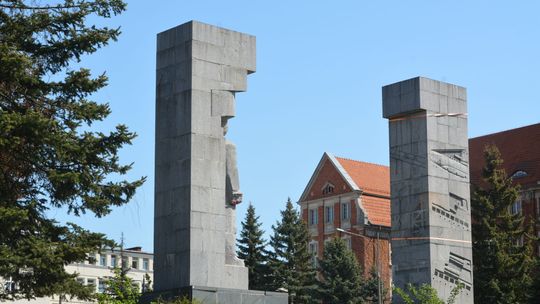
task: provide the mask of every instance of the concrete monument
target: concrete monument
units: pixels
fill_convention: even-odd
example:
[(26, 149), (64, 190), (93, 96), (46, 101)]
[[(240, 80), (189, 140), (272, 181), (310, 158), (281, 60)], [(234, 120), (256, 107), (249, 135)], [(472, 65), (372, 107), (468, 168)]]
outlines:
[(235, 93), (247, 90), (247, 74), (255, 72), (255, 37), (198, 22), (192, 21), (158, 34), (157, 43), (155, 191), (154, 248), (155, 252), (154, 287), (157, 294), (187, 294), (206, 303), (286, 303), (288, 296), (280, 294), (273, 295), (260, 291), (248, 291), (248, 272), (242, 261), (236, 257), (236, 229), (235, 206), (242, 201), (236, 162), (236, 147), (226, 139), (228, 120), (235, 116)]
[(389, 120), (391, 187), (392, 241), (392, 255), (393, 281), (396, 286), (404, 288), (407, 283), (418, 284), (427, 283), (436, 289), (441, 297), (446, 298), (450, 295), (450, 291), (459, 283), (463, 283), (464, 287), (457, 299), (457, 303), (473, 303), (473, 286), (468, 151), (466, 88), (421, 77), (417, 77), (383, 87), (383, 116)]

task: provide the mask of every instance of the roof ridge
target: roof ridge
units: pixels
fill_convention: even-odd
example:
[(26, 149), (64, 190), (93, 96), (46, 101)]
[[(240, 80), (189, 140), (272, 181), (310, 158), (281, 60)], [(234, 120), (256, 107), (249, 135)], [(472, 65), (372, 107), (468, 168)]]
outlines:
[(470, 138), (469, 139), (469, 140), (482, 138), (485, 137), (489, 137), (493, 135), (510, 132), (516, 131), (522, 129), (528, 128), (539, 127), (540, 125), (540, 123), (534, 123), (536, 124), (527, 125), (510, 129), (500, 131), (492, 133), (490, 133), (474, 137)]
[(359, 163), (367, 164), (376, 166), (385, 168), (389, 168), (389, 166), (384, 165), (371, 162), (361, 161), (348, 158), (344, 157), (336, 156), (335, 157), (339, 159), (347, 160)]
[(390, 194), (390, 192), (385, 190), (375, 188), (363, 187), (364, 192), (371, 193), (376, 195), (378, 194), (373, 192), (378, 192), (383, 193)]

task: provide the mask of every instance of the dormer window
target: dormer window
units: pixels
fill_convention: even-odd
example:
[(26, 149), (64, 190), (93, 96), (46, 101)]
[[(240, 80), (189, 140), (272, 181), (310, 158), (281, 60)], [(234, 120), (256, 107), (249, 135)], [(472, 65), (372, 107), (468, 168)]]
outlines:
[(524, 177), (528, 176), (527, 172), (520, 170), (518, 170), (516, 171), (512, 174), (510, 178), (513, 179), (521, 178)]
[(323, 188), (322, 190), (322, 194), (324, 195), (329, 194), (334, 192), (335, 187), (331, 183), (327, 183)]

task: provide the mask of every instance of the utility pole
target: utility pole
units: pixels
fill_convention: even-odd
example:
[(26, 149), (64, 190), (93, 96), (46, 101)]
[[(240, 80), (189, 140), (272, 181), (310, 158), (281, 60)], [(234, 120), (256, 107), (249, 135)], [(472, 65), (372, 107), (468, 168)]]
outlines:
[(120, 250), (120, 271), (122, 279), (124, 279), (129, 269), (129, 267), (127, 259), (126, 258), (125, 265), (124, 264), (125, 257), (124, 248), (124, 234), (122, 231), (121, 235)]
[(376, 261), (377, 269), (378, 289), (378, 303), (381, 304), (382, 304), (382, 289), (381, 282), (380, 263), (380, 247), (379, 249), (380, 243), (380, 228), (379, 226), (379, 231), (377, 231), (377, 235), (376, 252), (377, 259)]

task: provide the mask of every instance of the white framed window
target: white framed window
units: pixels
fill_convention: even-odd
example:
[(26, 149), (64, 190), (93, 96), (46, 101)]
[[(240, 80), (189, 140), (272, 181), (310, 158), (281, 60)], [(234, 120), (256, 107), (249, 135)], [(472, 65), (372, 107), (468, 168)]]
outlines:
[(317, 209), (309, 209), (309, 225), (316, 225), (318, 221), (318, 214)]
[(528, 176), (528, 173), (522, 170), (518, 170), (514, 172), (510, 177), (511, 179), (515, 179), (522, 178)]
[(123, 269), (127, 269), (129, 264), (128, 263), (128, 257), (122, 257), (122, 262), (121, 266)]
[(330, 242), (332, 239), (332, 237), (327, 237), (329, 238), (324, 239), (324, 248), (326, 248), (326, 247), (329, 241)]
[(91, 254), (89, 255), (88, 256), (88, 263), (92, 265), (97, 265), (98, 263), (98, 259), (96, 259), (96, 254)]
[(94, 287), (94, 291), (96, 287), (96, 279), (94, 278), (88, 278), (87, 281), (87, 285), (90, 286)]
[(510, 210), (511, 214), (522, 214), (522, 202), (520, 201), (516, 201), (511, 205), (511, 209)]
[(149, 260), (148, 258), (144, 258), (143, 261), (143, 270), (147, 270), (148, 272), (149, 268)]
[(341, 219), (344, 220), (349, 220), (350, 218), (350, 204), (348, 203), (342, 203), (341, 206)]
[(520, 237), (516, 239), (514, 243), (515, 245), (515, 246), (519, 247), (523, 247), (524, 242), (524, 238), (522, 234)]
[(11, 279), (6, 281), (3, 284), (3, 286), (0, 285), (0, 288), (4, 288), (4, 291), (9, 292), (14, 292), (18, 290), (18, 286), (17, 285), (15, 281), (14, 283)]
[(106, 255), (102, 254), (100, 254), (99, 257), (99, 265), (102, 266), (107, 266), (106, 259)]
[(318, 246), (316, 242), (312, 242), (310, 243), (309, 244), (309, 251), (311, 255), (311, 258), (312, 264), (315, 268), (317, 266), (318, 248)]
[(131, 268), (136, 269), (140, 268), (139, 267), (139, 258), (133, 257), (132, 258)]
[(113, 267), (117, 267), (117, 257), (116, 255), (112, 255), (110, 256), (111, 264), (110, 266)]
[(333, 205), (331, 206), (326, 206), (325, 209), (325, 222), (328, 223), (333, 223), (334, 219), (334, 209)]
[(343, 242), (344, 241), (347, 248), (352, 250), (352, 242), (350, 237), (346, 237), (348, 238), (343, 238)]
[(83, 285), (85, 285), (86, 281), (85, 278), (81, 277), (77, 277), (76, 280), (77, 282)]
[(540, 219), (540, 198), (537, 198), (536, 203), (536, 214), (538, 219)]
[(323, 195), (334, 193), (335, 186), (333, 184), (329, 183), (328, 183), (323, 187), (322, 192)]
[[(537, 242), (537, 253), (539, 257), (540, 255), (540, 242)], [(540, 240), (540, 231), (537, 232), (537, 236)]]
[(105, 279), (100, 278), (98, 281), (98, 292), (100, 293), (104, 293), (106, 290), (106, 286)]

